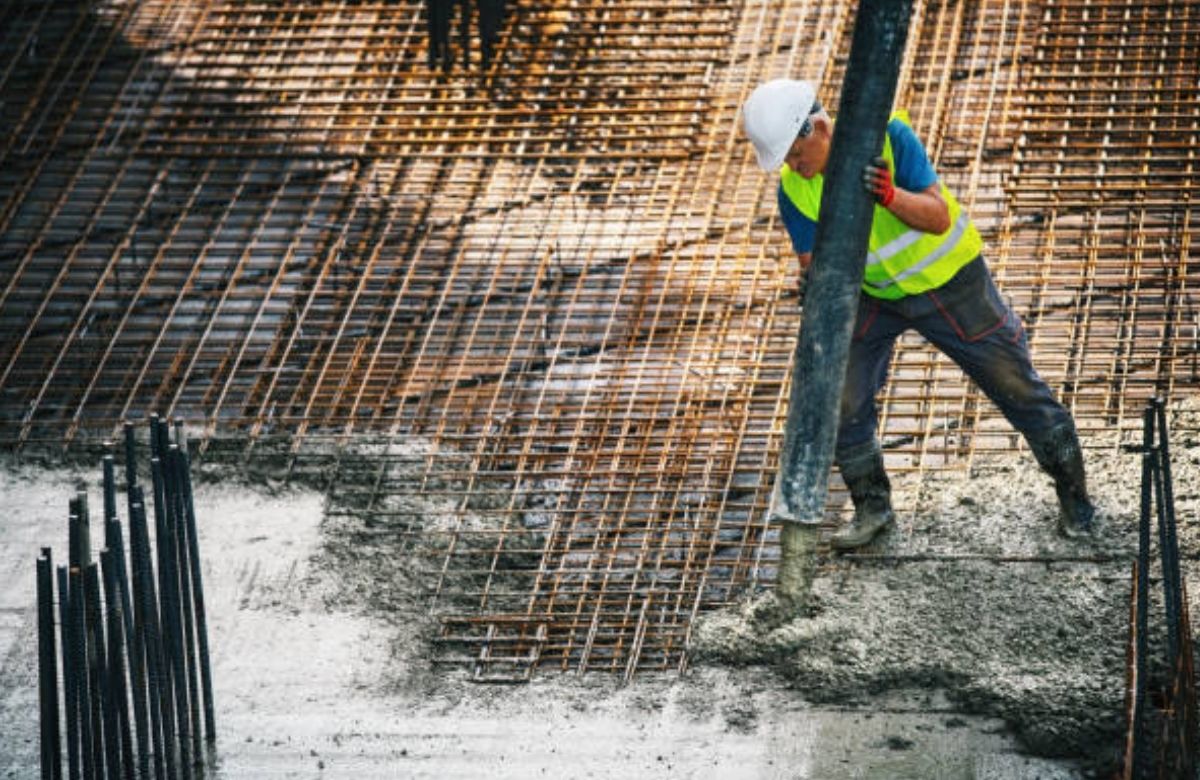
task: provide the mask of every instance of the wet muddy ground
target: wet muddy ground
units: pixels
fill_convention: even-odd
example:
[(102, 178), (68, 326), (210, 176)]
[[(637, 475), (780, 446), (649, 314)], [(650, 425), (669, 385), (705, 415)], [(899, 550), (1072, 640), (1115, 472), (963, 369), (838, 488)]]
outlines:
[[(859, 556), (829, 559), (815, 586), (810, 615), (781, 622), (771, 609), (770, 597), (750, 598), (739, 608), (707, 616), (696, 630), (695, 656), (717, 662), (765, 664), (814, 702), (868, 702), (880, 692), (898, 688), (938, 688), (961, 710), (1003, 718), (1026, 749), (1038, 755), (1079, 758), (1095, 769), (1114, 766), (1121, 742), (1131, 565), (1136, 552), (1142, 456), (1123, 450), (1115, 433), (1107, 441), (1091, 440), (1087, 457), (1091, 490), (1105, 525), (1097, 540), (1064, 540), (1055, 533), (1055, 499), (1047, 478), (1019, 453), (976, 463), (969, 475), (935, 474), (916, 482), (896, 481), (897, 503), (907, 508), (897, 528)], [(1182, 555), (1195, 557), (1200, 529), (1200, 420), (1191, 404), (1173, 414), (1172, 466)], [(1184, 561), (1184, 577), (1196, 582), (1196, 562)], [(1194, 614), (1197, 606), (1194, 587), (1189, 606)]]
[[(199, 467), (197, 499), (220, 729), (209, 777), (476, 777), (1081, 778), (1110, 763), (1120, 739), (1129, 585), (1140, 466), (1114, 442), (1087, 442), (1094, 493), (1108, 523), (1098, 542), (1068, 542), (1053, 534), (1053, 491), (1026, 454), (974, 464), (971, 475), (933, 475), (918, 483), (895, 480), (902, 522), (864, 558), (824, 560), (811, 614), (797, 620), (762, 620), (762, 594), (748, 594), (744, 606), (705, 617), (696, 632), (689, 675), (640, 675), (624, 687), (609, 675), (540, 673), (526, 686), (481, 686), (431, 664), (434, 621), (428, 614), (429, 580), (439, 562), (409, 536), (405, 542), (331, 514), (322, 493), (227, 467)], [(33, 562), (41, 545), (66, 550), (65, 499), (82, 479), (98, 498), (97, 470), (8, 462), (0, 478), (0, 778), (37, 777)], [(1182, 551), (1195, 551), (1200, 491), (1200, 415), (1176, 412), (1174, 458)]]

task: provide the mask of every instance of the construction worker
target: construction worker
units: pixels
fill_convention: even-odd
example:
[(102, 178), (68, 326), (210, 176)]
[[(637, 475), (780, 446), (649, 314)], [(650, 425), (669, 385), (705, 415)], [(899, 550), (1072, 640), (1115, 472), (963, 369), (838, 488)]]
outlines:
[[(896, 112), (888, 123), (883, 152), (866, 165), (861, 178), (875, 205), (863, 283), (849, 352), (834, 458), (856, 507), (853, 522), (831, 537), (832, 548), (846, 551), (866, 544), (894, 523), (889, 484), (877, 435), (876, 395), (883, 385), (896, 338), (911, 327), (957, 363), (1025, 437), (1041, 467), (1053, 477), (1060, 505), (1059, 532), (1071, 538), (1095, 533), (1095, 513), (1087, 493), (1082, 452), (1072, 418), (1033, 368), (1021, 322), (1000, 296), (981, 255), (982, 239), (966, 213), (938, 177), (904, 112)], [(779, 79), (758, 86), (743, 107), (744, 127), (763, 170), (779, 174), (778, 206), (804, 274), (810, 262), (834, 124), (809, 82)]]

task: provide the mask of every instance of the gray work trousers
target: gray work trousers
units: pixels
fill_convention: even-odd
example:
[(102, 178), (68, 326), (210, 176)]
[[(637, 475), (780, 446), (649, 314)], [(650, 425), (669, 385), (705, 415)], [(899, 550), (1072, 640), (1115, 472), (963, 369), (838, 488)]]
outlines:
[(876, 396), (883, 385), (896, 338), (912, 327), (962, 368), (1019, 432), (1030, 438), (1072, 419), (1069, 412), (1060, 404), (1032, 365), (1025, 333), (1018, 316), (1003, 301), (981, 256), (962, 268), (948, 283), (933, 291), (889, 301), (861, 294), (848, 362), (846, 382), (841, 401), (837, 449), (841, 453), (857, 448), (876, 437), (877, 417)]

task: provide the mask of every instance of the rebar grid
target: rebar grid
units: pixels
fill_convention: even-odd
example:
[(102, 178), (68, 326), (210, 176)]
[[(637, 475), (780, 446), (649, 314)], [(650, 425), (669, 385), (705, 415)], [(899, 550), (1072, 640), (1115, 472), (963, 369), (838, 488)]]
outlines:
[[(784, 418), (789, 362), (799, 321), (795, 261), (774, 212), (775, 181), (756, 170), (736, 112), (757, 82), (784, 74), (819, 81), (822, 101), (835, 108), (855, 8), (827, 0), (681, 0), (657, 4), (512, 4), (491, 68), (428, 72), (419, 3), (129, 2), (75, 8), (12, 2), (0, 12), (0, 192), (0, 435), (8, 447), (102, 438), (148, 408), (189, 419), (198, 448), (236, 446), (242, 459), (271, 458), (282, 436), (293, 463), (325, 473), (331, 512), (432, 561), (431, 594), (445, 627), (443, 660), (468, 664), (481, 679), (522, 679), (538, 666), (620, 673), (682, 668), (693, 617), (773, 578), (774, 536), (763, 523)], [(1143, 400), (1196, 388), (1200, 340), (1191, 201), (1197, 129), (1197, 11), (1191, 3), (1075, 0), (917, 2), (899, 94), (940, 173), (978, 223), (996, 279), (1024, 319), (1039, 369), (1088, 430), (1136, 426)], [(1019, 447), (1019, 439), (954, 366), (916, 338), (901, 339), (879, 409), (890, 468), (900, 473), (966, 467), (977, 455)], [(831, 519), (845, 503), (835, 490)]]

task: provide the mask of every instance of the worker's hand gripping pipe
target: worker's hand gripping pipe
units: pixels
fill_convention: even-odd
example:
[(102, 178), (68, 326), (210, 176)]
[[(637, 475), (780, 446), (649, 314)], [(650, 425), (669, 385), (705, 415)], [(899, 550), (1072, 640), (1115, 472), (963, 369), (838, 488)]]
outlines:
[(793, 609), (802, 609), (807, 602), (815, 566), (817, 527), (823, 517), (838, 425), (838, 412), (875, 203), (862, 186), (862, 170), (882, 150), (904, 51), (912, 5), (911, 0), (862, 0), (858, 12), (828, 161), (799, 338), (794, 357), (790, 400), (779, 470), (769, 509), (769, 521), (782, 523), (778, 595)]

